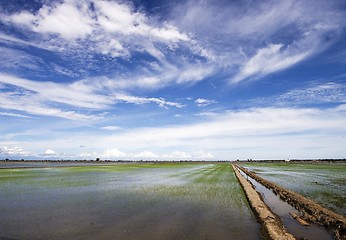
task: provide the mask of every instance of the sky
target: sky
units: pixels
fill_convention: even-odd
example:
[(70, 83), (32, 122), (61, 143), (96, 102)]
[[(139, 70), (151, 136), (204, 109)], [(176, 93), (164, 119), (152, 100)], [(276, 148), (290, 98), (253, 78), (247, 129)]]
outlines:
[(135, 0), (131, 1), (71, 0), (1, 0), (0, 8), (0, 159), (49, 159), (174, 160), (289, 159), (346, 158), (346, 2), (342, 0), (262, 0), (225, 0), (218, 1), (196, 0)]

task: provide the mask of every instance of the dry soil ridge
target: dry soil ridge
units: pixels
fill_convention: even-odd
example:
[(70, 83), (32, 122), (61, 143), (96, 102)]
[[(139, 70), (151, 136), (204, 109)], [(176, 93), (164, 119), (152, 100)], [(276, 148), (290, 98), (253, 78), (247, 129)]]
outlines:
[(345, 217), (330, 210), (325, 208), (311, 200), (306, 198), (301, 195), (277, 185), (262, 178), (243, 167), (236, 166), (248, 175), (253, 178), (260, 183), (268, 188), (272, 189), (274, 193), (280, 196), (284, 200), (301, 212), (302, 218), (308, 221), (317, 223), (328, 228), (332, 230), (334, 234), (334, 238), (338, 240), (346, 240), (346, 219)]
[(295, 240), (296, 238), (285, 229), (279, 217), (271, 211), (269, 207), (265, 204), (258, 193), (246, 179), (245, 180), (233, 164), (232, 166), (235, 173), (241, 185), (244, 190), (247, 197), (252, 208), (255, 212), (259, 219), (262, 224), (263, 229), (268, 238), (272, 240)]

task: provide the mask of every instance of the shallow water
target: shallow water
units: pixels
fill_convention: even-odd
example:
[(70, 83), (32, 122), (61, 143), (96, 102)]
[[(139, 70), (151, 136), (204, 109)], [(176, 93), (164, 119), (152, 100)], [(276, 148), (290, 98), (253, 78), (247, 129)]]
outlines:
[(303, 226), (294, 219), (289, 213), (294, 213), (299, 215), (299, 212), (293, 207), (284, 201), (280, 199), (280, 197), (276, 195), (269, 189), (265, 187), (259, 183), (254, 179), (248, 176), (240, 170), (241, 174), (253, 185), (256, 191), (260, 193), (264, 201), (276, 215), (278, 215), (282, 221), (282, 222), (286, 229), (298, 239), (328, 240), (333, 240), (332, 234), (328, 232), (325, 228), (316, 224), (310, 224), (310, 226)]
[(258, 175), (281, 186), (294, 191), (338, 213), (346, 216), (346, 165), (342, 164), (294, 164), (296, 163), (276, 164), (266, 163), (264, 164), (246, 164), (244, 166)]
[[(38, 167), (36, 168), (45, 167), (56, 167), (77, 166), (88, 166), (92, 165), (96, 166), (98, 165), (102, 165), (105, 163), (99, 162), (91, 162), (83, 161), (79, 162), (73, 161), (65, 161), (67, 162), (59, 161), (20, 161), (16, 160), (18, 161), (0, 161), (0, 168), (33, 168)], [(110, 162), (109, 164), (115, 164)]]
[(164, 165), (149, 166), (145, 165), (124, 165), (114, 166), (68, 167), (58, 168), (0, 169), (0, 239), (154, 239), (260, 239), (259, 226), (253, 215), (229, 165), (215, 164), (194, 164), (168, 167)]

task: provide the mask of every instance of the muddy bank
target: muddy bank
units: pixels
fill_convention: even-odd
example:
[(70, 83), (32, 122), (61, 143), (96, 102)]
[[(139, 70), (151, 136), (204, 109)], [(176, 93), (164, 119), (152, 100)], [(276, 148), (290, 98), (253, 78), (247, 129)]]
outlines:
[(274, 214), (270, 209), (263, 201), (260, 196), (247, 180), (244, 179), (234, 165), (232, 166), (237, 177), (244, 190), (252, 208), (255, 212), (263, 226), (263, 230), (267, 237), (272, 240), (293, 240), (296, 238), (291, 234), (284, 228), (282, 223), (279, 217)]
[(280, 196), (284, 200), (301, 212), (301, 218), (309, 222), (314, 222), (326, 227), (333, 231), (335, 240), (336, 239), (346, 240), (346, 218), (343, 216), (323, 207), (316, 203), (292, 191), (286, 189), (268, 181), (247, 170), (247, 169), (239, 166), (238, 167), (247, 174), (266, 187), (272, 189), (274, 193)]

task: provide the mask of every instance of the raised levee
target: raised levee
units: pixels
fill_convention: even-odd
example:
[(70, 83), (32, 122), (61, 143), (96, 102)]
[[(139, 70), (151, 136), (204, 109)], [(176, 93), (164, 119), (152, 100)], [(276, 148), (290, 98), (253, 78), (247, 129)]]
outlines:
[(297, 239), (285, 229), (279, 217), (270, 210), (270, 208), (266, 205), (257, 192), (247, 180), (243, 178), (239, 172), (233, 164), (232, 166), (235, 173), (240, 183), (253, 210), (257, 216), (262, 225), (264, 232), (269, 239), (274, 240), (292, 240)]
[(257, 175), (243, 167), (237, 165), (237, 167), (252, 178), (268, 188), (272, 189), (275, 194), (280, 196), (280, 198), (284, 200), (290, 204), (302, 213), (301, 218), (309, 222), (314, 222), (326, 227), (334, 232), (334, 239), (345, 240), (346, 238), (346, 219), (345, 217), (330, 210), (325, 208), (311, 200), (299, 194), (292, 191), (288, 190)]

